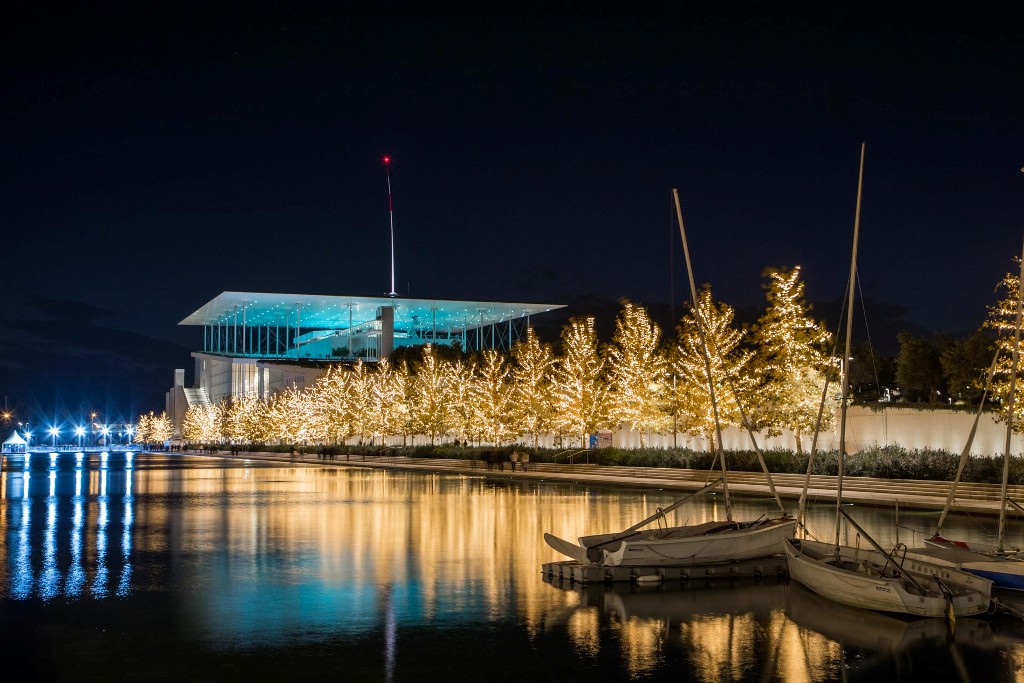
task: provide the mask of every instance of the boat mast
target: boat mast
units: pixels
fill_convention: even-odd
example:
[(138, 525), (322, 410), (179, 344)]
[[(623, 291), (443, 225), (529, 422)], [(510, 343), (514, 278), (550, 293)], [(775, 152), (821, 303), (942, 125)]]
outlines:
[(974, 420), (964, 448), (961, 454), (956, 473), (941, 514), (936, 527), (935, 536), (939, 535), (945, 520), (951, 508), (957, 488), (971, 451), (973, 443), (988, 394), (991, 389), (992, 380), (1000, 354), (997, 348), (986, 376), (986, 383), (976, 411)]
[(844, 466), (846, 451), (846, 424), (849, 387), (848, 370), (851, 346), (854, 296), (856, 277), (856, 268), (858, 248), (865, 149), (865, 143), (862, 142), (858, 182), (853, 243), (850, 269), (844, 356), (842, 362), (840, 440), (838, 467), (836, 508), (835, 543), (837, 549), (840, 543), (841, 509), (843, 488)]
[(706, 339), (704, 331), (704, 323), (699, 312), (699, 304), (681, 211), (678, 190), (673, 187), (673, 195), (687, 269), (691, 294), (691, 299), (707, 377), (716, 435), (716, 450), (721, 465), (723, 494), (725, 501), (727, 520), (731, 522), (733, 520), (730, 494), (728, 486), (726, 457), (722, 444), (722, 436), (720, 420)]
[(1004, 551), (1005, 519), (1009, 463), (1014, 417), (1015, 390), (1017, 369), (1018, 368), (1022, 313), (1024, 293), (1024, 250), (1022, 250), (1021, 263), (1021, 269), (1018, 278), (1017, 303), (1015, 321), (1015, 330), (1007, 408), (1007, 424), (1006, 429), (1000, 499), (997, 549), (1000, 553)]

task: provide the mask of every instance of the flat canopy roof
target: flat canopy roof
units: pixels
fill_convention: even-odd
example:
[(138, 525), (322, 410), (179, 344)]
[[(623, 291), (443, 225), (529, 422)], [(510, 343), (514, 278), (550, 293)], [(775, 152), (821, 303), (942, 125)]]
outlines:
[(394, 306), (395, 325), (435, 326), (453, 330), (470, 329), (563, 308), (564, 304), (537, 304), (502, 302), (454, 301), (449, 300), (297, 294), (237, 292), (222, 292), (179, 323), (179, 325), (242, 325), (244, 316), (246, 326), (295, 326), (297, 316), (302, 328), (348, 329), (351, 316), (353, 327), (376, 319), (380, 307)]

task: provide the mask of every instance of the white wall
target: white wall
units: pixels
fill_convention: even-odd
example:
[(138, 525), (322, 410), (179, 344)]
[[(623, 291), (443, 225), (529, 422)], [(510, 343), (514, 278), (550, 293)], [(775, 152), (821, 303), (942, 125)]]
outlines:
[[(864, 407), (853, 406), (848, 411), (846, 440), (848, 452), (854, 453), (872, 446), (899, 445), (907, 449), (939, 449), (954, 453), (963, 452), (974, 418), (973, 413), (948, 410), (916, 410), (909, 408), (889, 408), (876, 412)], [(995, 422), (991, 414), (986, 413), (981, 417), (971, 451), (973, 455), (1001, 455), (1004, 449), (1005, 435), (1005, 424)], [(742, 429), (730, 427), (723, 430), (723, 445), (726, 449), (747, 450), (752, 448), (749, 435)], [(758, 434), (758, 445), (763, 449), (782, 448), (795, 449), (795, 439), (790, 431), (770, 439)], [(637, 432), (624, 428), (613, 432), (613, 446), (623, 448), (639, 447), (641, 435)], [(677, 436), (677, 446), (707, 451), (707, 440), (680, 432)], [(838, 427), (819, 435), (818, 450), (833, 450), (838, 448), (839, 435)], [(673, 436), (669, 434), (650, 434), (646, 441), (648, 447), (669, 448), (673, 446)], [(1011, 452), (1024, 453), (1024, 435), (1014, 434), (1011, 443)], [(810, 450), (811, 435), (802, 435), (804, 453)]]

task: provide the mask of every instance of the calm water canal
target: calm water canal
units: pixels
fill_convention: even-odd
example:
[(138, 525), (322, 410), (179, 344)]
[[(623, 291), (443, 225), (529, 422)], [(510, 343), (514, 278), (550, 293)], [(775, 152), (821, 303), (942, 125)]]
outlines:
[[(497, 482), (478, 477), (277, 464), (187, 456), (64, 454), (56, 458), (36, 454), (27, 469), (20, 460), (6, 460), (0, 484), (0, 616), (4, 680), (440, 680), (929, 681), (1024, 681), (1024, 623), (1011, 619), (958, 620), (952, 636), (940, 621), (907, 621), (840, 607), (784, 580), (699, 582), (650, 588), (554, 585), (541, 577), (541, 563), (559, 558), (541, 540), (543, 530), (567, 538), (626, 527), (672, 501), (672, 494), (595, 488), (544, 482)], [(891, 509), (857, 509), (857, 518), (887, 546), (896, 540)], [(919, 543), (938, 515), (900, 511), (900, 541)], [(681, 509), (677, 522), (696, 522), (723, 515), (714, 498)], [(990, 519), (959, 517), (948, 532), (992, 537)], [(744, 518), (773, 510), (769, 500), (743, 500), (735, 507)], [(832, 512), (828, 505), (814, 508), (811, 526), (827, 536)], [(1009, 527), (1015, 543), (1024, 540), (1020, 523)]]

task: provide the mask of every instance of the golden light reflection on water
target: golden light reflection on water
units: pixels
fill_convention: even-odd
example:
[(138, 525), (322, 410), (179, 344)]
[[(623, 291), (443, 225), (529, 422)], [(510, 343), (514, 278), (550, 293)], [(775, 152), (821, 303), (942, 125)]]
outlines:
[(568, 620), (568, 632), (572, 642), (578, 652), (595, 658), (600, 653), (600, 620), (598, 610), (594, 608), (576, 610)]
[[(0, 549), (0, 584), (7, 599), (72, 597), (98, 600), (146, 591), (180, 590), (181, 607), (208, 639), (249, 645), (292, 637), (329, 638), (341, 632), (380, 632), (392, 657), (405, 627), (477, 627), (513, 621), (533, 640), (562, 632), (577, 656), (594, 659), (611, 653), (631, 677), (643, 677), (685, 660), (695, 681), (739, 681), (754, 677), (793, 681), (826, 681), (843, 676), (845, 647), (888, 660), (924, 643), (943, 648), (945, 635), (939, 622), (907, 622), (834, 605), (784, 580), (654, 588), (552, 585), (540, 579), (541, 563), (562, 559), (540, 539), (545, 530), (565, 538), (623, 528), (673, 502), (670, 492), (606, 492), (569, 485), (527, 482), (505, 485), (481, 477), (354, 468), (248, 465), (201, 459), (90, 460), (6, 469), (0, 479), (0, 522), (6, 541)], [(1024, 681), (1024, 648), (1012, 638), (989, 648), (1001, 653), (1004, 679)], [(682, 508), (673, 523), (697, 523), (721, 517), (717, 500)], [(757, 516), (771, 509), (770, 501), (738, 502), (737, 516)], [(992, 637), (982, 627), (957, 631), (967, 648)]]

